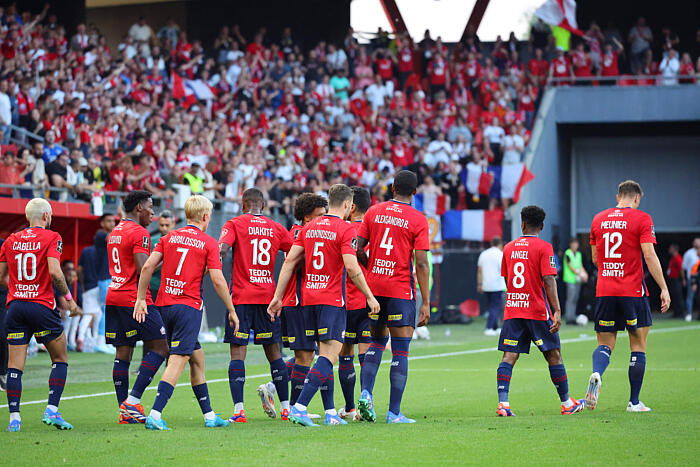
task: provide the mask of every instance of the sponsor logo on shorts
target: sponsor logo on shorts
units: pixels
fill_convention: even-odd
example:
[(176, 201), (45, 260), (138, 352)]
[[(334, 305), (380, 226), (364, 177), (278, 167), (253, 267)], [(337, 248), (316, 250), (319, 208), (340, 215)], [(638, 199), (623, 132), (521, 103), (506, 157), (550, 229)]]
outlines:
[(600, 326), (604, 326), (608, 327), (613, 326), (615, 325), (615, 321), (611, 321), (599, 320), (598, 323)]
[(637, 319), (632, 319), (634, 320), (626, 320), (626, 324), (629, 326), (636, 326), (638, 321)]
[(312, 329), (309, 329), (305, 330), (305, 335), (308, 336), (313, 336), (315, 335), (315, 331)]
[(352, 338), (356, 338), (356, 333), (346, 332), (345, 335), (345, 337)]
[(288, 337), (288, 342), (290, 343), (294, 343), (296, 341), (296, 337), (292, 336)]
[(291, 339), (287, 336), (283, 336), (282, 339), (283, 342), (289, 342), (289, 339)]
[(105, 337), (110, 338), (116, 338), (116, 333), (110, 332), (106, 332), (105, 335)]
[(518, 345), (518, 340), (506, 339), (503, 340), (504, 345), (514, 346)]
[(7, 335), (7, 339), (9, 340), (14, 339), (20, 339), (24, 337), (25, 333), (24, 332), (21, 332), (17, 333), (10, 333)]
[(320, 335), (327, 334), (328, 332), (328, 328), (319, 328), (318, 330), (318, 334)]
[(132, 331), (127, 331), (125, 334), (126, 337), (129, 338), (137, 335), (137, 330), (130, 330)]
[(49, 330), (42, 330), (44, 331), (35, 332), (34, 335), (36, 337), (42, 337), (50, 334), (52, 332)]
[(402, 319), (402, 314), (396, 314), (392, 315), (388, 315), (387, 319), (389, 320), (387, 321), (398, 321)]
[(257, 333), (255, 334), (255, 338), (258, 339), (271, 338), (273, 334), (272, 332), (268, 332), (264, 333)]
[(371, 334), (369, 330), (366, 330), (362, 332), (362, 337), (371, 337)]
[(369, 316), (370, 318), (371, 319), (376, 321), (379, 318), (377, 314), (374, 314)]
[(543, 340), (541, 339), (539, 339), (534, 341), (535, 345), (540, 346), (543, 344)]
[(248, 335), (250, 334), (241, 332), (236, 332), (235, 335), (236, 338), (246, 339), (250, 336)]
[(180, 341), (172, 341), (170, 345), (172, 347), (178, 347), (180, 343)]

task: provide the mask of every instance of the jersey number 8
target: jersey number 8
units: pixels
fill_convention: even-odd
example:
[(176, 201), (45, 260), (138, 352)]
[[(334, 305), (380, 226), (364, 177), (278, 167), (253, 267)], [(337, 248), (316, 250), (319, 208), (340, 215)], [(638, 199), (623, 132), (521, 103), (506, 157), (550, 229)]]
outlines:
[(512, 284), (514, 288), (522, 288), (525, 284), (525, 279), (524, 274), (525, 270), (525, 266), (523, 262), (515, 262), (513, 268), (513, 273), (514, 275), (512, 280)]

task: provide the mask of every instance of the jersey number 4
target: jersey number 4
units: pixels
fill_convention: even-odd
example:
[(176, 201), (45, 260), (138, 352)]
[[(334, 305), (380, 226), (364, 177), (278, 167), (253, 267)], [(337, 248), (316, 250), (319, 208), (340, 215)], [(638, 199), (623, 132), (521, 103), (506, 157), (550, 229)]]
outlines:
[(620, 258), (623, 256), (616, 251), (620, 246), (622, 242), (622, 233), (618, 232), (607, 232), (603, 234), (603, 238), (605, 242), (605, 257), (612, 259)]
[(35, 279), (37, 272), (36, 267), (37, 259), (35, 253), (19, 253), (14, 257), (17, 262), (18, 274), (18, 281), (28, 280), (30, 281)]
[(391, 256), (391, 250), (394, 248), (393, 243), (393, 238), (389, 236), (390, 230), (389, 226), (385, 230), (380, 243), (379, 248), (384, 249), (386, 256)]

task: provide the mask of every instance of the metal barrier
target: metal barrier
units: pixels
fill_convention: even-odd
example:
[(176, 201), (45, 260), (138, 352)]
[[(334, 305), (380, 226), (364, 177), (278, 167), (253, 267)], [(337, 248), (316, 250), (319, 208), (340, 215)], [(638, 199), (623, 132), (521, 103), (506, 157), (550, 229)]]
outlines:
[[(13, 144), (15, 144), (24, 148), (29, 148), (36, 142), (44, 142), (44, 138), (36, 133), (31, 132), (24, 128), (11, 124), (8, 125), (9, 131), (9, 135), (6, 135), (9, 141)], [(68, 154), (69, 152), (68, 148), (58, 144), (55, 144), (63, 151)]]
[[(650, 86), (665, 85), (663, 81), (666, 79), (675, 79), (661, 76), (662, 75), (618, 75), (616, 76), (564, 77), (556, 78), (549, 78), (545, 86), (548, 88), (557, 86), (558, 84), (563, 85), (577, 84), (584, 85), (594, 85), (598, 83), (610, 83), (617, 86), (619, 81), (625, 81), (630, 86)], [(684, 79), (694, 79), (694, 76), (689, 77), (683, 76), (676, 76), (675, 80)]]

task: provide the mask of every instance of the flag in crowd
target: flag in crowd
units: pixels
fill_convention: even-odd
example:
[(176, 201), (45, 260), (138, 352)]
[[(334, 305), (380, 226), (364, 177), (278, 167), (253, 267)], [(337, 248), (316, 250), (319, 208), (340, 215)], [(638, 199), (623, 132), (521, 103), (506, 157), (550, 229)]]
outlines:
[(504, 215), (503, 210), (499, 209), (493, 210), (451, 210), (446, 212), (442, 217), (442, 239), (448, 240), (490, 241), (493, 237), (503, 237), (503, 219)]

